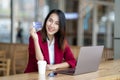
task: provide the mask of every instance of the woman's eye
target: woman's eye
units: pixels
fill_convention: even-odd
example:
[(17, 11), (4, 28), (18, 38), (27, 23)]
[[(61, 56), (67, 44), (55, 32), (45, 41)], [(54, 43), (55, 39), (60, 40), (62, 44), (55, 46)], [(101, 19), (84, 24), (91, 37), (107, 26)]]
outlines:
[(52, 22), (52, 19), (47, 20), (50, 22)]
[(56, 23), (56, 25), (59, 25), (59, 23)]

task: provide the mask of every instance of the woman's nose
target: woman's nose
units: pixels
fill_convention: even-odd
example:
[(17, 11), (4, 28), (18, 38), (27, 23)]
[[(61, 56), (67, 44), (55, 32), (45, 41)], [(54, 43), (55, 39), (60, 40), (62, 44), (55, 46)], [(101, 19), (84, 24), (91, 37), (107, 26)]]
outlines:
[(50, 26), (53, 27), (54, 27), (54, 23), (51, 23)]

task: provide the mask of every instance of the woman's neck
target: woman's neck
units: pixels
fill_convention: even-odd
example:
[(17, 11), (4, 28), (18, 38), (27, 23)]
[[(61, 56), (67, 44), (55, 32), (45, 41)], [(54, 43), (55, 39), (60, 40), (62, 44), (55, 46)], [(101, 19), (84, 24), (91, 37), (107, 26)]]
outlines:
[(50, 42), (51, 43), (54, 37), (55, 36), (48, 35), (48, 39)]

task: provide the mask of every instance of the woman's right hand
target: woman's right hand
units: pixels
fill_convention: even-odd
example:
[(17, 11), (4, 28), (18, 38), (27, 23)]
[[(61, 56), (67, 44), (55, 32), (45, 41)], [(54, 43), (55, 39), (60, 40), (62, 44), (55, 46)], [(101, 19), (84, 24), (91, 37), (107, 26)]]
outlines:
[(30, 34), (35, 42), (36, 41), (38, 40), (38, 36), (34, 27), (31, 27), (30, 30)]

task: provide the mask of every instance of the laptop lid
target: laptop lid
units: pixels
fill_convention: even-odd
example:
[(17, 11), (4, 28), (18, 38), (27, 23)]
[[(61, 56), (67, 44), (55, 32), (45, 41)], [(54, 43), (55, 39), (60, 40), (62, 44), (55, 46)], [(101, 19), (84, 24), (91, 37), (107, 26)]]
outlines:
[(86, 47), (81, 47), (80, 50), (77, 62), (77, 65), (76, 66), (74, 75), (76, 75), (86, 73), (97, 71), (100, 63), (103, 51), (104, 46), (84, 46)]

